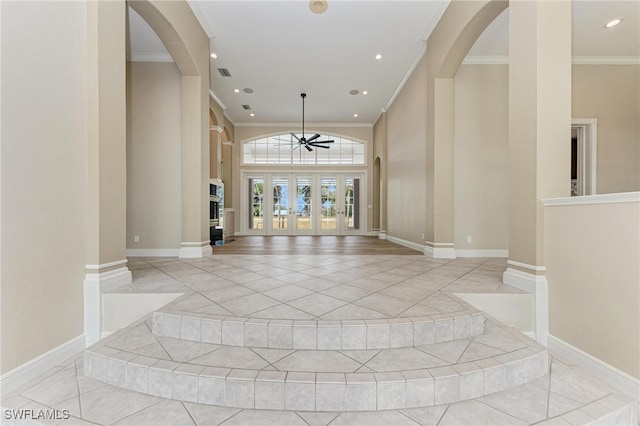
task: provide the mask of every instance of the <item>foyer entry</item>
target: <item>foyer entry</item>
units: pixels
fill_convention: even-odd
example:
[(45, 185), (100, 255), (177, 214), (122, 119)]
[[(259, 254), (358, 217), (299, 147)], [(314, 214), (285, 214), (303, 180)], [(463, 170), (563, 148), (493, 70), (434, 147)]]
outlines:
[(248, 235), (362, 235), (366, 227), (364, 223), (365, 218), (364, 173), (277, 173), (246, 173), (243, 180), (243, 234)]

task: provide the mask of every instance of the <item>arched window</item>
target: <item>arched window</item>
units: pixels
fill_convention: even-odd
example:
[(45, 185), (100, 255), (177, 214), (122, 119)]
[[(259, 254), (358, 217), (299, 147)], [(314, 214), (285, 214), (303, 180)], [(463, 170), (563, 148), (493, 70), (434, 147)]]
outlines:
[[(323, 134), (316, 141), (334, 140), (334, 143), (328, 145), (329, 149), (314, 147), (311, 152), (299, 145), (297, 140), (290, 134), (281, 134), (248, 141), (243, 143), (243, 164), (272, 165), (365, 165), (365, 143), (340, 137)], [(305, 135), (309, 138), (313, 135)]]

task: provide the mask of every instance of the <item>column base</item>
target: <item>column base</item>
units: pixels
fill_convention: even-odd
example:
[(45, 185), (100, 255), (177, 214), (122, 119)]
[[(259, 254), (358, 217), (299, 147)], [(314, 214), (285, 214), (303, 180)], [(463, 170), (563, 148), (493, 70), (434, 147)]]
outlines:
[(533, 329), (535, 334), (535, 340), (546, 346), (549, 332), (548, 305), (548, 282), (545, 275), (539, 273), (544, 271), (544, 267), (537, 267), (516, 262), (508, 261), (509, 266), (517, 264), (519, 268), (527, 268), (538, 273), (527, 272), (510, 267), (503, 273), (503, 283), (517, 288), (532, 294), (533, 325)]
[(424, 254), (433, 258), (450, 259), (456, 259), (457, 257), (456, 251), (453, 243), (435, 243), (427, 241), (424, 248)]
[(205, 241), (196, 243), (188, 242), (182, 242), (181, 245), (178, 256), (180, 258), (200, 258), (209, 255), (213, 253), (210, 241)]
[[(84, 329), (86, 345), (89, 346), (97, 342), (101, 339), (102, 318), (102, 293), (109, 291), (118, 287), (132, 283), (132, 275), (130, 270), (125, 266), (117, 267), (117, 266), (126, 264), (127, 260), (123, 260), (102, 265), (87, 265), (87, 270), (92, 271), (87, 273), (83, 284), (84, 288)], [(118, 268), (100, 272), (101, 269), (110, 268), (116, 267)]]

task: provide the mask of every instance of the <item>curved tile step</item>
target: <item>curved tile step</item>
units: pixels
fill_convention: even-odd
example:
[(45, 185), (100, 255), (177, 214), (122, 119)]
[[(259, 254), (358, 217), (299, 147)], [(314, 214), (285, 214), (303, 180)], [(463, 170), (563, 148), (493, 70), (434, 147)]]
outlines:
[(278, 349), (347, 350), (382, 349), (408, 347), (453, 341), (481, 335), (484, 331), (484, 313), (470, 309), (451, 313), (417, 317), (363, 320), (343, 320), (339, 321), (319, 320), (278, 320), (255, 318), (227, 317), (164, 309), (153, 312), (152, 331), (156, 336), (172, 337), (185, 340), (227, 345)]
[[(492, 342), (505, 349), (491, 348), (491, 352), (482, 353), (477, 347), (483, 344), (473, 338), (459, 344), (464, 348), (454, 362), (446, 362), (434, 356), (426, 356), (426, 351), (437, 353), (454, 343), (435, 344), (422, 347), (423, 351), (414, 348), (392, 349), (343, 352), (355, 358), (362, 354), (362, 362), (341, 366), (332, 360), (345, 355), (338, 351), (287, 351), (267, 349), (257, 350), (210, 345), (211, 354), (222, 351), (218, 358), (207, 355), (191, 359), (187, 362), (178, 362), (140, 355), (149, 352), (143, 349), (120, 350), (115, 342), (128, 342), (127, 338), (105, 342), (104, 346), (91, 348), (85, 352), (85, 375), (121, 388), (177, 400), (222, 406), (242, 408), (311, 411), (352, 411), (385, 410), (430, 406), (467, 400), (510, 389), (537, 379), (548, 373), (548, 351), (543, 347), (507, 329), (490, 327)], [(256, 357), (260, 354), (264, 362), (258, 366), (246, 357), (230, 355), (234, 351), (238, 354), (251, 351)], [(303, 371), (315, 359), (323, 360), (324, 371)], [(410, 352), (420, 353), (424, 356), (408, 363), (405, 358), (411, 356)], [(171, 338), (161, 338), (167, 347)], [(180, 345), (181, 341), (173, 340), (173, 344)]]

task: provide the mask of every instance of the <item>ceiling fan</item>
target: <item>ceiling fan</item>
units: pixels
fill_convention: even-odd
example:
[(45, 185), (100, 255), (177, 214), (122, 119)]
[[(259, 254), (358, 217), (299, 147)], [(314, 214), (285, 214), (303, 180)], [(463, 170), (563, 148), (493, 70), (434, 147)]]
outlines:
[(292, 133), (290, 134), (298, 141), (298, 145), (292, 148), (292, 150), (303, 146), (303, 147), (309, 151), (313, 151), (312, 147), (316, 147), (321, 148), (328, 149), (331, 147), (324, 145), (334, 143), (334, 140), (316, 141), (321, 135), (316, 133), (308, 139), (305, 138), (304, 127), (304, 104), (306, 96), (306, 93), (301, 93), (302, 103), (302, 137), (298, 137), (296, 134)]

